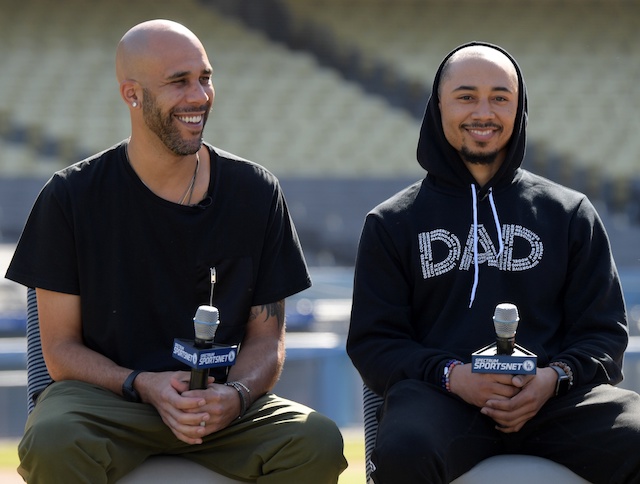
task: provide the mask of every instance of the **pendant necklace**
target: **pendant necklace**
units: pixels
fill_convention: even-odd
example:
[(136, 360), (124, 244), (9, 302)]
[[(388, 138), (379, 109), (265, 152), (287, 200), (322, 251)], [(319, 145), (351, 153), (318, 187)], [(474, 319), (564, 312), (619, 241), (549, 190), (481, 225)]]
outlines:
[[(199, 166), (199, 155), (200, 154), (196, 153), (196, 164), (193, 176), (190, 183), (185, 192), (179, 203), (180, 205), (184, 205), (186, 200), (186, 205), (190, 205), (191, 203), (197, 177)], [(187, 198), (188, 195), (188, 200)]]
[[(188, 187), (178, 203), (181, 205), (185, 205), (185, 203), (190, 206), (195, 187), (199, 166), (199, 153), (196, 153), (196, 164), (194, 172)], [(128, 150), (128, 143), (125, 147), (125, 155), (127, 163), (133, 168), (129, 157)], [(139, 177), (140, 181), (149, 189), (150, 189), (144, 181)]]

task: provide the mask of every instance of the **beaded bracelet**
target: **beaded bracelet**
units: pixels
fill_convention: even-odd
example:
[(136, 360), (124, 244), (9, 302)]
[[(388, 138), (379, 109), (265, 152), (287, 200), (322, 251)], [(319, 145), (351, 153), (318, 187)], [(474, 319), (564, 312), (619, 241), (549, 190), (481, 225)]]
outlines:
[[(250, 391), (247, 386), (242, 383), (238, 381), (232, 381), (224, 383), (227, 386), (232, 386), (238, 393), (240, 397), (241, 406), (240, 413), (238, 419), (242, 418), (246, 412), (248, 408), (248, 404), (247, 397), (250, 397)], [(248, 394), (246, 398), (243, 390)]]
[(445, 364), (442, 377), (442, 381), (441, 383), (443, 388), (449, 392), (451, 392), (450, 383), (450, 376), (452, 371), (455, 366), (464, 364), (463, 362), (455, 359), (451, 359)]

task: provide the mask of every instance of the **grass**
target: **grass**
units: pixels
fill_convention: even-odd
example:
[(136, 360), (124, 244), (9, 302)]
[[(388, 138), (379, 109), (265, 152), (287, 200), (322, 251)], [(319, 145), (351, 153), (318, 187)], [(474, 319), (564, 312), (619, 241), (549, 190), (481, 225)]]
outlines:
[(342, 473), (339, 480), (339, 484), (365, 484), (365, 468), (364, 445), (364, 438), (361, 428), (360, 430), (344, 432), (345, 449), (344, 453), (349, 465), (347, 469)]
[[(364, 439), (361, 431), (349, 431), (344, 433), (345, 447), (345, 455), (349, 463), (349, 467), (344, 471), (339, 480), (339, 484), (364, 484), (365, 480), (364, 445)], [(15, 471), (18, 465), (17, 446), (17, 441), (0, 441), (0, 470), (6, 470)]]
[(18, 465), (18, 460), (17, 449), (18, 441), (0, 441), (0, 468), (5, 469), (16, 469)]

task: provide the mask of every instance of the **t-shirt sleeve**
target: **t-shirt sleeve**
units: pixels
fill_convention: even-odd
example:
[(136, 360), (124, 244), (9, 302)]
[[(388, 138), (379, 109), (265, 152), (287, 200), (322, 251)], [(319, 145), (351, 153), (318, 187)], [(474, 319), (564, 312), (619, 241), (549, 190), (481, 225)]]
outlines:
[(256, 285), (254, 305), (276, 302), (298, 292), (310, 287), (311, 283), (298, 235), (290, 215), (283, 192), (278, 182), (276, 180), (269, 221), (267, 225)]
[(7, 278), (29, 287), (38, 287), (50, 290), (72, 294), (79, 294), (79, 290), (73, 219), (69, 197), (63, 178), (55, 174), (47, 183), (38, 196), (29, 216), (6, 274)]

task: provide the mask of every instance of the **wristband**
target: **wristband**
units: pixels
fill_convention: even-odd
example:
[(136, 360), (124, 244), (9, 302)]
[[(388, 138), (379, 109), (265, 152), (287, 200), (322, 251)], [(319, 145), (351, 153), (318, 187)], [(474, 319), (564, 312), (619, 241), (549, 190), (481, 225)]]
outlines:
[(573, 385), (574, 378), (573, 377), (573, 373), (570, 366), (563, 362), (557, 361), (549, 363), (549, 367), (555, 370), (558, 374), (558, 379), (556, 383), (555, 396), (561, 396), (565, 394), (570, 390)]
[(141, 402), (141, 398), (133, 386), (134, 380), (143, 370), (133, 370), (127, 377), (124, 382), (122, 386), (122, 394), (125, 400), (137, 403)]
[(451, 372), (455, 366), (464, 364), (463, 362), (455, 359), (451, 359), (445, 364), (442, 377), (441, 385), (446, 391), (451, 392), (450, 385), (450, 378)]
[(241, 408), (240, 409), (240, 413), (238, 419), (242, 418), (246, 412), (248, 408), (248, 402), (244, 392), (246, 392), (248, 397), (250, 397), (250, 391), (247, 386), (242, 383), (238, 381), (232, 381), (224, 383), (226, 386), (230, 386), (234, 388), (238, 392), (240, 399)]

